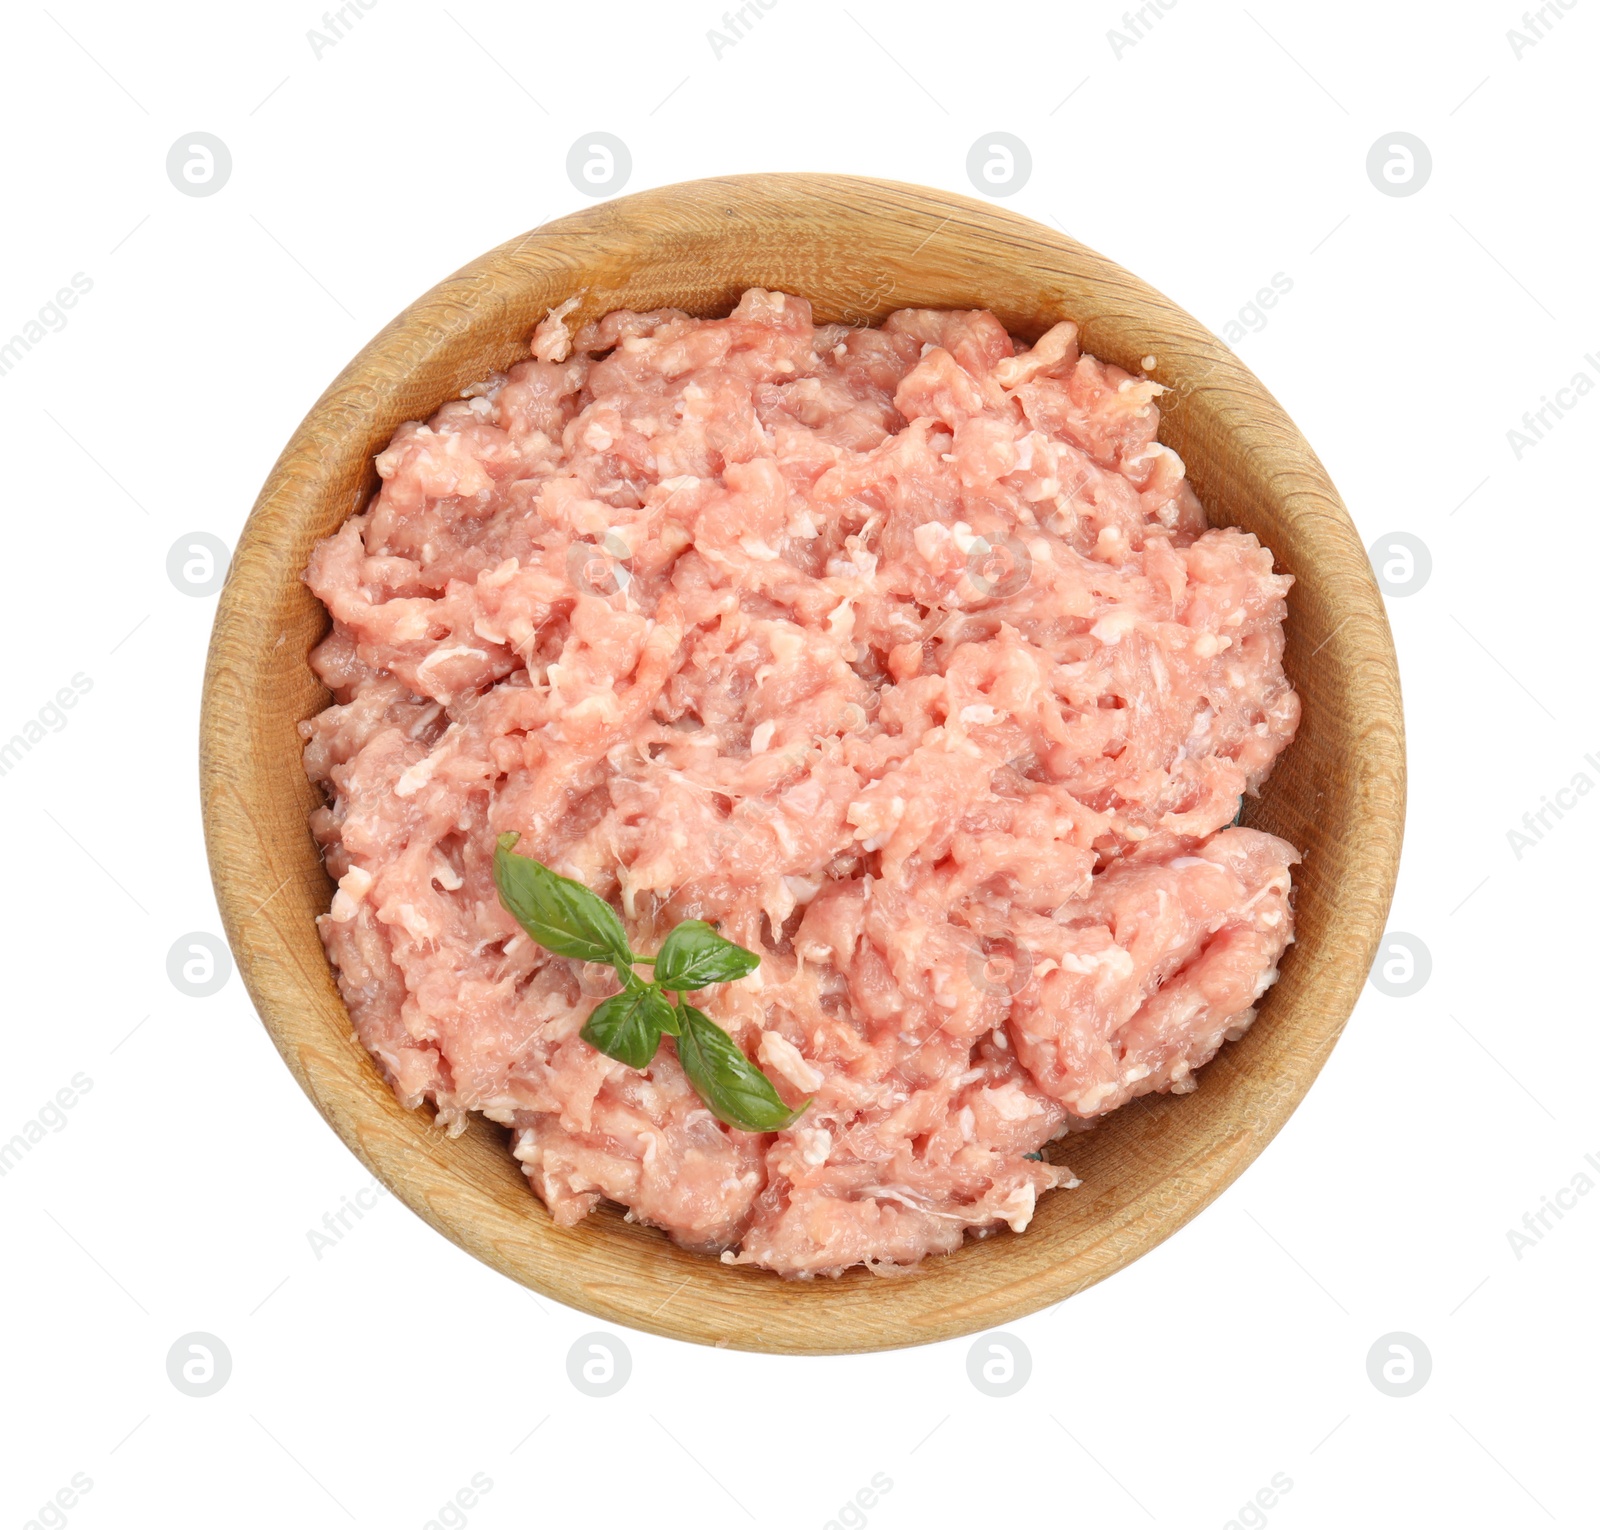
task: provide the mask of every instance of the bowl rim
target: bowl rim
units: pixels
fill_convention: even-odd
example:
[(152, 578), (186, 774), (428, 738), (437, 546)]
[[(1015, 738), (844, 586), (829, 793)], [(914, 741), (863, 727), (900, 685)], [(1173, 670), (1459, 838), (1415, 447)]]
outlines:
[[(412, 1210), (474, 1256), (533, 1290), (605, 1320), (688, 1341), (777, 1353), (853, 1353), (925, 1343), (991, 1329), (1069, 1297), (1148, 1252), (1213, 1201), (1265, 1147), (1306, 1094), (1352, 1010), (1381, 937), (1398, 870), (1404, 818), (1405, 760), (1398, 671), (1382, 599), (1353, 524), (1320, 462), (1274, 398), (1220, 341), (1157, 291), (1069, 237), (1003, 208), (952, 193), (882, 180), (822, 174), (727, 176), (660, 187), (582, 209), (496, 247), (420, 296), (364, 346), (307, 413), (273, 468), (241, 532), (215, 616), (202, 697), (200, 783), (208, 859), (228, 941), (259, 1016), (300, 1085), (354, 1154)], [(424, 1112), (403, 1112), (353, 1036), (330, 1034), (329, 991), (350, 1025), (306, 910), (317, 907), (290, 875), (274, 888), (293, 831), (280, 811), (275, 820), (251, 787), (252, 762), (280, 744), (260, 719), (286, 685), (266, 597), (282, 600), (312, 496), (331, 493), (333, 460), (358, 437), (370, 448), (375, 418), (393, 411), (409, 380), (484, 323), (482, 298), (503, 305), (533, 282), (566, 271), (572, 291), (597, 250), (622, 260), (641, 230), (699, 228), (721, 217), (789, 219), (853, 217), (943, 219), (924, 245), (947, 226), (978, 244), (1104, 295), (1103, 312), (1079, 316), (1086, 350), (1117, 360), (1109, 335), (1134, 308), (1169, 339), (1194, 398), (1237, 410), (1251, 450), (1278, 453), (1268, 477), (1276, 513), (1313, 520), (1337, 556), (1346, 617), (1325, 641), (1360, 671), (1362, 729), (1347, 785), (1372, 811), (1346, 849), (1350, 888), (1340, 884), (1340, 960), (1321, 975), (1326, 991), (1296, 1000), (1295, 1020), (1310, 1014), (1287, 1076), (1251, 1082), (1249, 1119), (1206, 1150), (1174, 1166), (1162, 1188), (1110, 1207), (1101, 1233), (1076, 1237), (1062, 1259), (998, 1257), (1002, 1239), (1014, 1252), (1043, 1231), (973, 1242), (891, 1281), (854, 1272), (837, 1281), (793, 1282), (688, 1253), (604, 1210), (573, 1229), (556, 1229), (499, 1146), (510, 1180), (488, 1162), (495, 1143), (484, 1134), (439, 1148)], [(695, 1308), (655, 1299), (680, 1277), (706, 1300)], [(863, 296), (882, 313), (908, 304), (881, 293)], [(509, 354), (526, 355), (527, 326), (508, 338)], [(979, 270), (969, 306), (988, 306)], [(434, 393), (421, 418), (447, 399)]]

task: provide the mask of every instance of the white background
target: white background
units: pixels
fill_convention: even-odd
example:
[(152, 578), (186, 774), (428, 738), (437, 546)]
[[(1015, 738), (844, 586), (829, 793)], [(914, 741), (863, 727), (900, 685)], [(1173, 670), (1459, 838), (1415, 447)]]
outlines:
[[(1506, 433), (1597, 354), (1594, 57), (1600, 5), (1575, 0), (1546, 39), (1513, 51), (1521, 3), (1176, 4), (1119, 56), (1120, 6), (780, 1), (716, 56), (717, 1), (571, 7), (381, 0), (318, 58), (315, 4), (56, 3), (7, 17), (0, 342), (81, 271), (93, 289), (0, 380), (0, 479), (9, 571), (0, 739), (23, 727), (77, 673), (93, 688), (1, 781), (8, 947), (0, 1140), (22, 1130), (78, 1072), (93, 1085), (0, 1181), (0, 1526), (824, 1526), (878, 1472), (893, 1485), (863, 1517), (876, 1530), (975, 1520), (1108, 1527), (1593, 1524), (1596, 1193), (1516, 1254), (1506, 1234), (1600, 1155), (1592, 962), (1600, 799), (1586, 797), (1518, 858), (1506, 834), (1600, 752), (1594, 689), (1594, 396), (1517, 459)], [(203, 855), (194, 764), (200, 675), (214, 603), (168, 581), (168, 548), (197, 530), (232, 544), (261, 480), (306, 407), (372, 333), (432, 283), (492, 245), (588, 201), (565, 175), (568, 146), (601, 129), (631, 146), (632, 189), (730, 171), (855, 171), (970, 192), (965, 158), (978, 136), (1004, 129), (1031, 146), (1032, 178), (1006, 205), (1068, 231), (1142, 275), (1219, 332), (1280, 271), (1293, 288), (1237, 348), (1298, 421), (1338, 482), (1366, 543), (1405, 530), (1432, 551), (1427, 585), (1389, 602), (1405, 683), (1412, 788), (1406, 852), (1392, 922), (1432, 951), (1432, 978), (1409, 999), (1367, 989), (1326, 1072), (1280, 1137), (1209, 1212), (1141, 1262), (1073, 1301), (1013, 1326), (1033, 1358), (1029, 1384), (998, 1400), (968, 1382), (969, 1340), (873, 1357), (805, 1361), (702, 1349), (627, 1332), (632, 1378), (613, 1398), (585, 1397), (567, 1379), (568, 1348), (600, 1325), (502, 1280), (386, 1199), (318, 1259), (307, 1234), (368, 1181), (282, 1068), (236, 976), (211, 999), (180, 995), (165, 972), (174, 941), (218, 926)], [(201, 129), (229, 145), (233, 176), (214, 197), (180, 196), (163, 169), (169, 145)], [(1434, 171), (1415, 196), (1381, 196), (1364, 169), (1371, 144), (1400, 129), (1429, 145)], [(1368, 1381), (1368, 1349), (1392, 1330), (1420, 1337), (1434, 1365), (1422, 1391), (1394, 1399)], [(220, 1337), (233, 1359), (223, 1390), (195, 1399), (168, 1382), (167, 1350), (193, 1330)], [(445, 1522), (437, 1511), (479, 1472), (493, 1488)], [(68, 1510), (37, 1516), (77, 1472), (93, 1483)], [(1241, 1520), (1239, 1511), (1280, 1472), (1293, 1488)]]

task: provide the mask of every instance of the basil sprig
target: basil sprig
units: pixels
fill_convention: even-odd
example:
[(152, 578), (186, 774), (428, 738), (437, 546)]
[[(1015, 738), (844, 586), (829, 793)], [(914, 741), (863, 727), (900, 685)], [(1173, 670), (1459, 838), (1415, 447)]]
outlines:
[[(624, 989), (596, 1006), (579, 1034), (597, 1050), (635, 1069), (644, 1069), (654, 1057), (662, 1034), (675, 1037), (679, 1060), (693, 1089), (722, 1122), (749, 1132), (771, 1132), (790, 1126), (810, 1104), (809, 1098), (792, 1110), (728, 1034), (705, 1013), (685, 1002), (684, 993), (747, 976), (759, 966), (760, 956), (721, 937), (708, 922), (684, 920), (670, 932), (655, 957), (642, 957), (631, 951), (623, 924), (611, 905), (578, 882), (559, 875), (536, 860), (512, 853), (520, 835), (506, 832), (497, 838), (493, 874), (502, 904), (533, 940), (557, 955), (613, 965)], [(654, 980), (644, 981), (634, 970), (637, 965), (653, 965)]]

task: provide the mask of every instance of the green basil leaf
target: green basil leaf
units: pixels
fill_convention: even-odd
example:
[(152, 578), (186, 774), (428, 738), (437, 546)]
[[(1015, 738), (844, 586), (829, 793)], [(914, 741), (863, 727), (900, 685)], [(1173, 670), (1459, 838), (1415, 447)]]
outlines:
[(684, 920), (670, 932), (655, 959), (654, 980), (664, 988), (679, 992), (691, 991), (716, 983), (732, 981), (747, 975), (759, 965), (760, 956), (723, 938), (710, 924), (697, 920)]
[(729, 1035), (700, 1010), (685, 1004), (679, 1006), (684, 1026), (677, 1042), (678, 1057), (693, 1088), (715, 1115), (727, 1124), (751, 1132), (778, 1131), (792, 1124), (810, 1104), (809, 1098), (796, 1109), (786, 1106), (767, 1077), (753, 1065)]
[(494, 856), (494, 877), (501, 902), (531, 938), (553, 953), (578, 960), (613, 963), (626, 983), (631, 975), (631, 955), (624, 926), (610, 905), (577, 881), (560, 876), (535, 859), (511, 853), (520, 836), (510, 832), (499, 836)]
[(582, 1039), (606, 1055), (636, 1069), (644, 1069), (655, 1055), (662, 1032), (678, 1021), (659, 991), (650, 985), (640, 984), (604, 1000), (594, 1009), (580, 1033)]

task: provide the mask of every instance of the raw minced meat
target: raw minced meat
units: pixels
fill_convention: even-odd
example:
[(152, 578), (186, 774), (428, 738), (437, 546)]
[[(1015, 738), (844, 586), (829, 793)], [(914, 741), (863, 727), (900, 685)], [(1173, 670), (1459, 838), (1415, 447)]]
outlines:
[[(378, 459), (379, 495), (315, 550), (306, 578), (334, 619), (312, 662), (337, 701), (304, 728), (307, 771), (328, 795), (313, 824), (339, 888), (320, 928), (359, 1034), (407, 1107), (429, 1102), (452, 1130), (474, 1109), (510, 1128), (514, 1153), (555, 1220), (571, 1224), (608, 1198), (688, 1246), (798, 1276), (907, 1265), (1001, 1226), (1024, 1229), (1043, 1190), (1077, 1183), (1040, 1148), (1146, 1091), (1194, 1089), (1194, 1071), (1247, 1026), (1291, 936), (1289, 843), (1231, 824), (1294, 734), (1300, 705), (1281, 668), (1287, 577), (1250, 533), (1208, 526), (1178, 457), (1157, 441), (1159, 385), (1082, 354), (1069, 322), (1022, 346), (987, 312), (898, 311), (876, 330), (816, 325), (804, 299), (752, 289), (725, 320), (618, 311), (570, 336), (562, 307), (538, 328), (530, 358), (399, 432)], [(535, 946), (498, 902), (491, 872), (495, 836), (514, 829), (520, 849), (615, 902), (637, 950), (649, 951), (679, 919), (704, 918), (762, 957), (754, 974), (696, 998), (792, 1102), (814, 1101), (789, 1130), (755, 1135), (720, 1124), (689, 1086), (669, 1038), (643, 1073), (597, 1053), (578, 1032), (616, 977)]]

